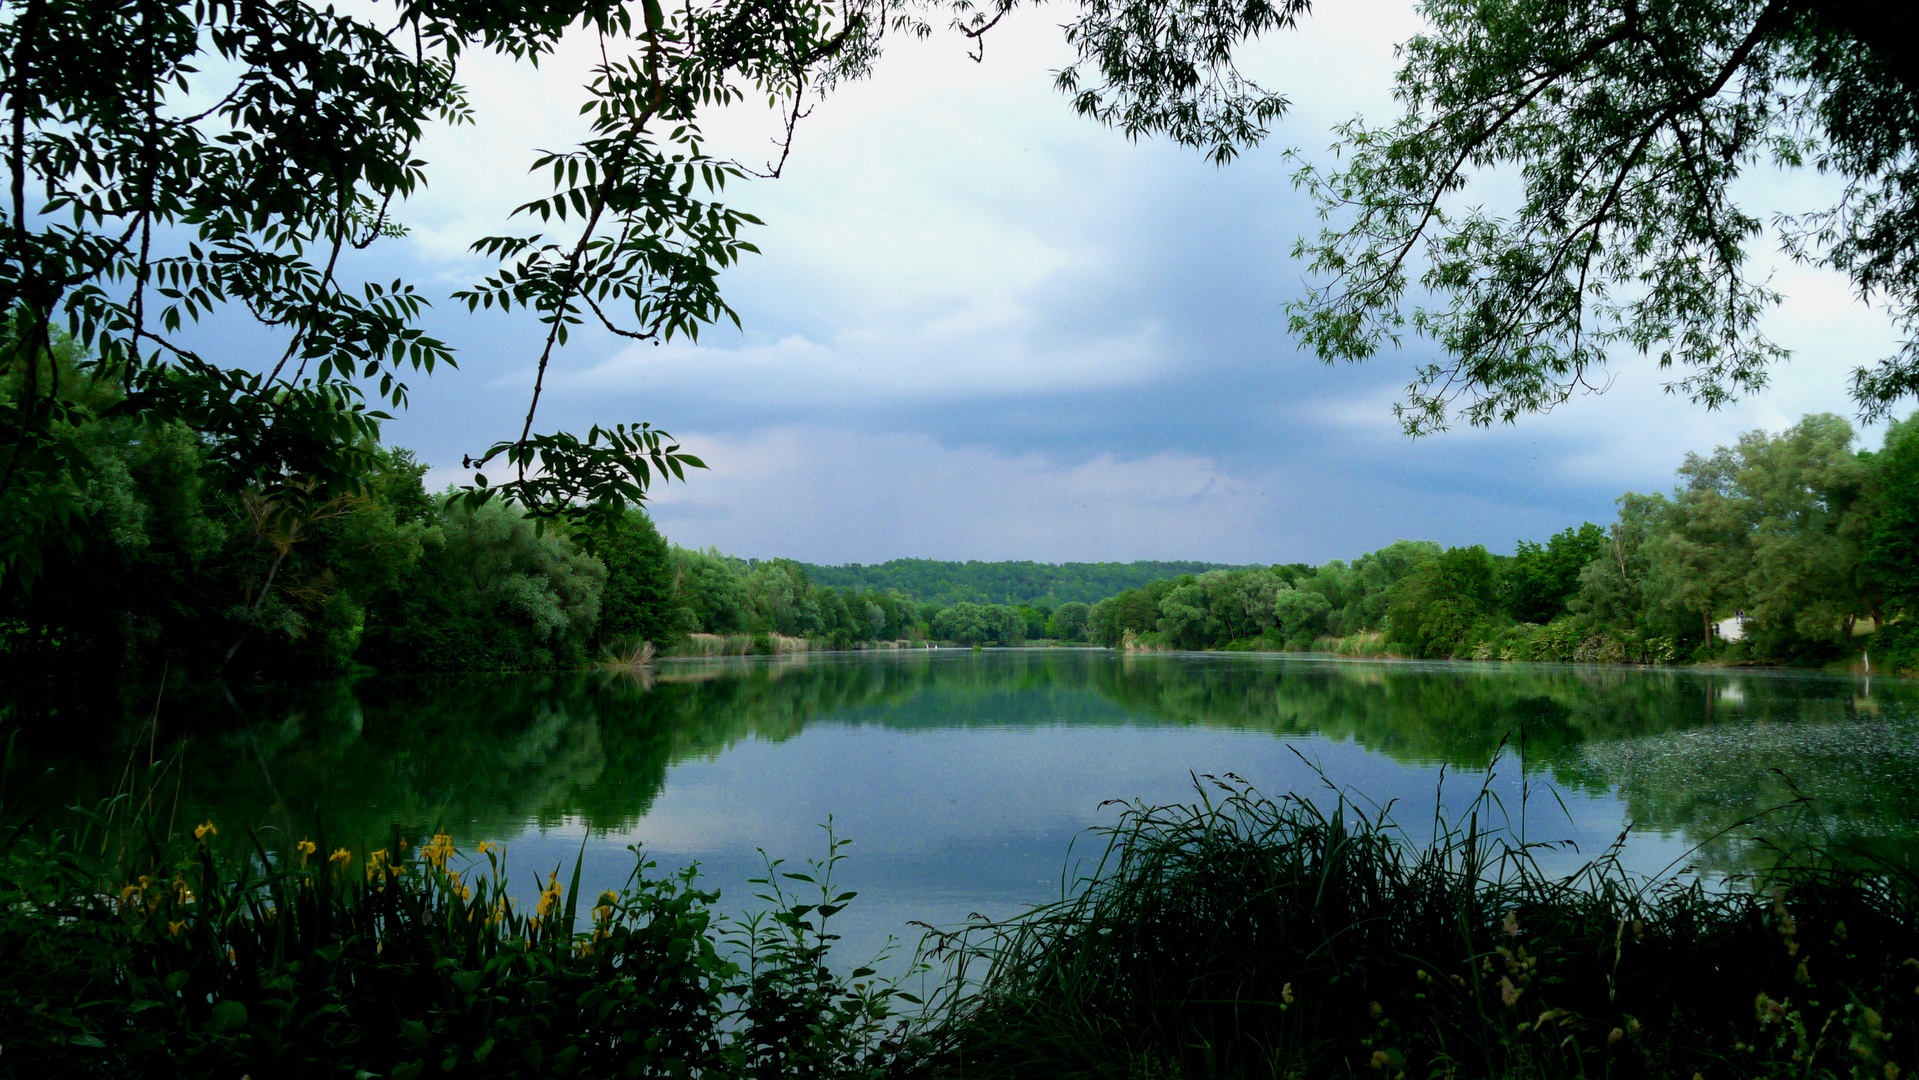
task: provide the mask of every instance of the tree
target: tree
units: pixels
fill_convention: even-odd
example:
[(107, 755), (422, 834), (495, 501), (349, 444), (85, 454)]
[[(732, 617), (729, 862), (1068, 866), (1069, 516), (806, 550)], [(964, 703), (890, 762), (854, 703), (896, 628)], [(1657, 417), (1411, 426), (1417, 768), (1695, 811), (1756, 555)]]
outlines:
[(1451, 548), (1434, 558), (1422, 561), (1392, 586), (1388, 630), (1391, 640), (1408, 645), (1417, 657), (1444, 657), (1460, 655), (1495, 607), (1493, 557), (1482, 547), (1477, 545), (1467, 548)]
[(1906, 420), (1889, 425), (1882, 450), (1875, 457), (1877, 480), (1873, 494), (1871, 530), (1866, 541), (1865, 560), (1879, 575), (1879, 584), (1888, 606), (1906, 611), (1909, 622), (1919, 613), (1919, 413)]
[(559, 529), (540, 530), (520, 508), (492, 502), (471, 510), (457, 504), (440, 512), (436, 530), (405, 586), (373, 614), (361, 658), (374, 667), (385, 671), (545, 669), (582, 660), (599, 626), (599, 607), (608, 572), (600, 560), (582, 551)]
[[(1646, 596), (1652, 545), (1664, 532), (1672, 505), (1663, 494), (1644, 495), (1628, 492), (1615, 501), (1619, 508), (1616, 521), (1608, 528), (1606, 542), (1599, 553), (1580, 571), (1578, 596), (1568, 601), (1568, 610), (1589, 615), (1605, 625), (1628, 627), (1641, 623), (1647, 609)], [(1689, 629), (1704, 629), (1697, 620), (1687, 619), (1679, 629), (1682, 635)]]
[(1046, 635), (1059, 640), (1070, 641), (1086, 639), (1091, 609), (1088, 604), (1074, 601), (1062, 604), (1053, 612), (1047, 624)]
[[(1740, 199), (1739, 178), (1767, 167), (1816, 168), (1844, 180), (1836, 202), (1779, 218), (1778, 237), (1791, 257), (1845, 272), (1861, 296), (1876, 299), (1908, 334), (1900, 352), (1854, 371), (1851, 390), (1864, 416), (1878, 418), (1919, 387), (1919, 74), (1910, 6), (1858, 0), (1673, 0), (1431, 0), (1420, 7), (1430, 28), (1404, 44), (1396, 85), (1405, 115), (1382, 128), (1355, 120), (1339, 128), (1340, 164), (1332, 169), (1304, 167), (1296, 177), (1331, 222), (1320, 235), (1297, 245), (1321, 281), (1292, 311), (1292, 330), (1326, 362), (1368, 359), (1407, 329), (1438, 344), (1445, 356), (1418, 367), (1396, 412), (1409, 434), (1440, 430), (1458, 418), (1480, 426), (1551, 408), (1591, 381), (1615, 346), (1653, 353), (1675, 376), (1667, 388), (1711, 407), (1765, 384), (1769, 365), (1787, 355), (1758, 328), (1780, 296), (1749, 271), (1748, 256), (1764, 225)], [(1516, 206), (1490, 205), (1477, 188), (1512, 176), (1524, 191)]]
[(1516, 620), (1523, 622), (1546, 623), (1564, 612), (1567, 601), (1578, 593), (1580, 572), (1607, 546), (1607, 531), (1589, 521), (1576, 529), (1569, 528), (1551, 537), (1545, 545), (1523, 540), (1518, 542), (1515, 557), (1500, 570), (1498, 586), (1501, 607)]
[[(0, 402), (0, 585), (30, 589), (43, 548), (74, 538), (83, 509), (41, 497), (87, 468), (61, 441), (59, 427), (89, 412), (37, 364), (60, 324), (93, 351), (94, 376), (123, 387), (113, 413), (149, 423), (182, 422), (205, 439), (213, 480), (293, 509), (363, 488), (382, 409), (407, 403), (406, 378), (454, 363), (454, 349), (415, 325), (430, 298), (408, 282), (358, 280), (347, 271), (352, 255), (400, 234), (394, 210), (429, 178), (416, 146), (430, 125), (473, 118), (457, 78), (461, 59), (481, 51), (535, 64), (568, 33), (593, 36), (602, 58), (587, 80), (589, 133), (577, 146), (529, 156), (531, 168), (552, 177), (553, 193), (517, 208), (538, 227), (479, 239), (472, 247), (500, 268), (452, 297), (470, 308), (526, 308), (545, 328), (524, 423), (464, 462), (481, 473), (462, 496), (469, 510), (500, 494), (536, 515), (614, 523), (650, 486), (702, 463), (647, 423), (594, 426), (584, 438), (534, 429), (546, 373), (574, 327), (588, 322), (630, 339), (664, 341), (737, 316), (718, 291), (719, 272), (755, 249), (743, 233), (759, 220), (719, 198), (749, 167), (705, 154), (701, 114), (745, 99), (764, 100), (788, 119), (782, 147), (763, 174), (778, 175), (798, 123), (817, 96), (869, 71), (886, 32), (928, 34), (939, 18), (976, 43), (1015, 2), (842, 0), (796, 5), (777, 0), (714, 0), (676, 5), (608, 0), (397, 0), (392, 9), (319, 7), (302, 0), (23, 0), (0, 23), (0, 154), (10, 184), (0, 211), (0, 315), (10, 319), (0, 376), (20, 372), (19, 392)], [(1090, 0), (1066, 30), (1081, 59), (1058, 75), (1077, 109), (1136, 135), (1161, 132), (1225, 161), (1286, 104), (1233, 69), (1233, 45), (1294, 20), (1304, 0), (1223, 5), (1214, 0)], [(192, 322), (247, 318), (277, 337), (273, 356), (190, 342)]]
[(618, 637), (664, 645), (675, 636), (672, 559), (668, 543), (644, 512), (635, 507), (600, 537), (593, 548), (607, 568), (607, 578), (601, 597), (598, 637), (602, 643)]

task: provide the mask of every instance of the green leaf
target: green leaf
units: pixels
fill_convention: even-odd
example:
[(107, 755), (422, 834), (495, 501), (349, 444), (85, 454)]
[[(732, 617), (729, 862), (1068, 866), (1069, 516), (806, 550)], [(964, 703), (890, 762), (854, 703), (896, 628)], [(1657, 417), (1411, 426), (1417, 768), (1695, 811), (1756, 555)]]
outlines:
[(208, 1023), (209, 1030), (217, 1034), (225, 1034), (239, 1030), (247, 1024), (248, 1016), (246, 1006), (240, 1001), (228, 999), (216, 1003), (212, 1009)]

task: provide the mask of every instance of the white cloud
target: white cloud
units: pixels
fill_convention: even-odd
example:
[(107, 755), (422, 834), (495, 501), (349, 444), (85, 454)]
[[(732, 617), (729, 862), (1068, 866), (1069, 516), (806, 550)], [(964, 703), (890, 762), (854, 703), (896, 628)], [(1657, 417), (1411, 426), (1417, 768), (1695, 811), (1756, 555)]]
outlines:
[(682, 440), (705, 458), (712, 472), (694, 474), (688, 484), (657, 488), (651, 512), (676, 542), (759, 556), (781, 555), (819, 562), (878, 561), (901, 556), (1055, 561), (1151, 558), (1259, 559), (1262, 530), (1255, 525), (1263, 506), (1256, 493), (1203, 458), (1166, 452), (1129, 459), (1110, 453), (1079, 461), (1057, 461), (1038, 454), (1011, 455), (981, 447), (945, 447), (919, 434), (863, 434), (797, 426), (764, 430), (744, 436), (694, 433)]

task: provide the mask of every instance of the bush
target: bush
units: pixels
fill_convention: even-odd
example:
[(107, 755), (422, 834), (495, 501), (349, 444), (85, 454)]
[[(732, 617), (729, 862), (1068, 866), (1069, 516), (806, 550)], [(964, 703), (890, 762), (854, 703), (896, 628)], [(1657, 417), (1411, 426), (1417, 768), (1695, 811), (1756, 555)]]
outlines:
[(1903, 674), (1919, 674), (1919, 621), (1909, 616), (1903, 620), (1881, 626), (1866, 640), (1867, 655), (1871, 658), (1875, 670)]

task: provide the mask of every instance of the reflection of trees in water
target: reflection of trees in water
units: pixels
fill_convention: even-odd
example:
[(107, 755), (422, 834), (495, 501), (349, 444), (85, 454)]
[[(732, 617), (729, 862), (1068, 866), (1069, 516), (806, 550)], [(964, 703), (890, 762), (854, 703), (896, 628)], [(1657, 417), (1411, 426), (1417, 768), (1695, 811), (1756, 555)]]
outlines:
[(509, 832), (530, 821), (549, 827), (571, 817), (598, 831), (629, 826), (647, 813), (672, 763), (714, 756), (746, 737), (783, 741), (820, 716), (919, 694), (925, 673), (909, 663), (861, 665), (725, 663), (709, 665), (662, 665), (651, 680), (599, 673), (382, 679), (257, 702), (246, 710), (270, 719), (199, 737), (192, 751), (182, 812), (308, 833), (322, 820), (334, 842), (358, 843), (382, 839), (393, 822), (415, 832), (442, 823), (466, 835)]
[(1787, 795), (1778, 768), (1818, 795), (1799, 827), (1829, 828), (1835, 836), (1904, 837), (1912, 816), (1919, 747), (1897, 717), (1913, 715), (1914, 685), (1882, 683), (1871, 701), (1855, 700), (1852, 683), (1826, 679), (1568, 666), (1385, 664), (1129, 655), (1075, 650), (662, 663), (647, 677), (593, 673), (388, 679), (260, 697), (236, 704), (257, 720), (195, 739), (181, 813), (307, 831), (324, 816), (330, 837), (355, 843), (382, 837), (393, 821), (417, 830), (442, 822), (469, 836), (573, 818), (596, 830), (628, 827), (648, 812), (674, 762), (712, 758), (744, 739), (787, 740), (819, 720), (901, 729), (1163, 723), (1342, 738), (1402, 762), (1482, 769), (1503, 740), (1524, 743), (1528, 761), (1564, 787), (1604, 794), (1617, 784), (1633, 818), (1650, 828), (1700, 839)]

